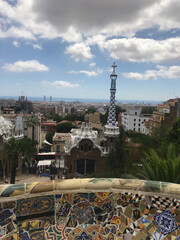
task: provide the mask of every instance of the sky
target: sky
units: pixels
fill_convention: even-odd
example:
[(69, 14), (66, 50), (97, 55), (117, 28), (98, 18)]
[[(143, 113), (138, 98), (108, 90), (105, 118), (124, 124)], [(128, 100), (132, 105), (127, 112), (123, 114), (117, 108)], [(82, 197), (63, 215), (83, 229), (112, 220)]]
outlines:
[(24, 95), (28, 97), (50, 97), (69, 98), (109, 99), (111, 66), (115, 60), (117, 65), (116, 72), (118, 76), (117, 83), (116, 99), (135, 100), (156, 100), (163, 101), (180, 96), (180, 0), (174, 0), (68, 0), (0, 0), (0, 96), (17, 96)]

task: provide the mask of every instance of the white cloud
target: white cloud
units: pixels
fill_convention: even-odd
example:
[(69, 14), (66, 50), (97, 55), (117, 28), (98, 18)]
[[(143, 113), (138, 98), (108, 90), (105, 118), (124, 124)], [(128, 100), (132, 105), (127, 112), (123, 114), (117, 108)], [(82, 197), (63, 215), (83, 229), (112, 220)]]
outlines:
[(49, 68), (48, 67), (44, 65), (39, 63), (39, 62), (35, 60), (32, 60), (28, 61), (18, 61), (12, 64), (8, 63), (5, 64), (2, 68), (7, 71), (14, 72), (40, 72), (49, 71)]
[(91, 67), (95, 67), (96, 65), (96, 63), (90, 63), (89, 66)]
[(29, 31), (21, 27), (17, 28), (18, 27), (12, 27), (10, 28), (6, 31), (2, 31), (0, 28), (0, 38), (8, 38), (10, 37), (19, 39), (23, 39), (36, 40), (36, 37)]
[(73, 84), (67, 81), (55, 81), (53, 82), (43, 81), (40, 83), (44, 86), (48, 86), (58, 88), (74, 88), (79, 87), (79, 84)]
[(34, 49), (37, 49), (42, 50), (42, 47), (38, 44), (34, 44), (32, 45)]
[(113, 59), (124, 60), (134, 62), (153, 62), (157, 63), (168, 62), (176, 62), (180, 60), (180, 38), (172, 38), (160, 41), (155, 40), (151, 39), (133, 38), (125, 39), (127, 38), (124, 38), (120, 39), (116, 39), (110, 40), (104, 43), (100, 47), (108, 51)]
[[(18, 0), (15, 6), (10, 5), (5, 0), (0, 0), (0, 14), (11, 21), (12, 26), (18, 23), (20, 28), (30, 32), (37, 37), (48, 38), (50, 39), (58, 37), (62, 37), (63, 40), (70, 42), (78, 42), (82, 41), (82, 36), (94, 36), (104, 34), (108, 36), (123, 34), (127, 36), (132, 36), (137, 31), (157, 24), (155, 17), (156, 17), (157, 13), (162, 14), (157, 9), (156, 4), (159, 7), (163, 8), (162, 4), (163, 0), (152, 0), (148, 0), (144, 1), (140, 0), (114, 0), (111, 2), (108, 0), (93, 0), (89, 1), (79, 0), (60, 0), (62, 1), (54, 0), (27, 0), (29, 1)], [(164, 6), (165, 10), (166, 6)]]
[(78, 71), (70, 71), (67, 73), (72, 74), (80, 74), (78, 73), (83, 74), (84, 74), (90, 77), (96, 76), (102, 73), (102, 69), (100, 69), (98, 68), (97, 70), (93, 71), (82, 70)]
[(13, 45), (18, 48), (19, 46), (20, 48), (20, 43), (16, 41), (13, 41)]
[(70, 54), (72, 56), (70, 57), (76, 60), (74, 61), (78, 61), (80, 60), (85, 61), (89, 59), (92, 59), (93, 57), (93, 55), (92, 55), (90, 47), (85, 45), (84, 43), (76, 43), (76, 44), (68, 46), (66, 49), (66, 54)]
[[(179, 28), (180, 18), (180, 0), (174, 0), (115, 0), (111, 1), (107, 0), (93, 0), (89, 1), (79, 0), (31, 0), (25, 1), (21, 0), (17, 0), (15, 7), (4, 0), (0, 0), (0, 14), (3, 18), (0, 21), (0, 38), (4, 38), (11, 37), (19, 39), (37, 40), (41, 38), (52, 39), (59, 37), (64, 41), (71, 43), (77, 43), (66, 48), (66, 51), (75, 61), (91, 59), (93, 56), (89, 46), (94, 45), (98, 45), (101, 50), (107, 50), (113, 58), (122, 60), (143, 62), (145, 61), (162, 62), (167, 61), (167, 55), (170, 55), (169, 61), (179, 60), (179, 42), (175, 43), (175, 40), (170, 41), (157, 41), (150, 39), (142, 39), (132, 38), (136, 32), (156, 26), (163, 30)], [(122, 36), (129, 37), (122, 39), (117, 39)]]
[(157, 65), (158, 66), (156, 66), (158, 70), (146, 70), (145, 73), (142, 74), (137, 72), (123, 73), (123, 76), (130, 79), (143, 80), (155, 80), (159, 78), (174, 79), (180, 78), (180, 66), (177, 65), (171, 66), (170, 67)]
[(92, 77), (93, 76), (97, 76), (99, 74), (97, 72), (93, 71), (88, 71), (82, 70), (78, 72), (83, 73), (87, 75), (88, 76)]
[(78, 74), (80, 72), (76, 71), (70, 71), (67, 73), (72, 74)]
[(78, 72), (86, 74), (88, 76), (96, 76), (102, 73), (102, 70), (100, 69), (95, 70), (97, 71), (89, 71), (81, 70)]

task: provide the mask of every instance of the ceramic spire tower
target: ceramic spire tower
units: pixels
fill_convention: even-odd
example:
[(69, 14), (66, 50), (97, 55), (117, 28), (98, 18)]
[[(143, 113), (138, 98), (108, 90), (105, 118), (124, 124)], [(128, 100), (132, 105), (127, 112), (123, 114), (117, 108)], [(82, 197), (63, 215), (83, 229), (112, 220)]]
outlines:
[(103, 133), (107, 136), (114, 137), (119, 135), (119, 128), (117, 127), (116, 120), (115, 100), (116, 87), (116, 83), (117, 75), (115, 71), (116, 66), (115, 61), (111, 67), (113, 68), (112, 74), (110, 76), (111, 81), (110, 96), (110, 105), (108, 114), (108, 118), (107, 123), (105, 127), (105, 132)]

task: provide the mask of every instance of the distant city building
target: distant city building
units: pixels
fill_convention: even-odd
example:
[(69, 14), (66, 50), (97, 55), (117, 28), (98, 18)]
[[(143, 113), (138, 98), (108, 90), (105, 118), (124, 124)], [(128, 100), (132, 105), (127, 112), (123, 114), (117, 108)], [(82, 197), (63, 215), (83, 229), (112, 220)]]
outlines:
[(14, 109), (10, 108), (3, 108), (1, 111), (2, 114), (13, 114), (14, 113)]
[(17, 111), (18, 112), (23, 113), (30, 114), (33, 110), (32, 102), (28, 101), (27, 99), (28, 98), (24, 96), (20, 96), (18, 101), (16, 101), (15, 106), (15, 107)]
[(121, 113), (121, 121), (119, 118), (119, 120), (124, 128), (126, 130), (130, 130), (143, 133), (146, 134), (148, 133), (148, 131), (144, 123), (150, 119), (151, 115), (149, 114), (141, 114), (141, 110), (130, 110), (130, 112), (125, 112)]
[(50, 102), (52, 102), (52, 96), (50, 96)]
[(49, 133), (53, 131), (53, 129), (54, 131), (57, 125), (56, 121), (50, 120), (46, 120), (48, 121), (43, 121), (41, 125), (43, 131), (46, 131), (46, 133)]
[(46, 102), (46, 96), (44, 96), (44, 102)]
[(150, 134), (153, 128), (158, 128), (162, 125), (166, 126), (164, 127), (169, 127), (172, 123), (177, 117), (180, 117), (180, 98), (175, 98), (177, 99), (170, 99), (162, 104), (157, 105), (156, 111), (153, 111), (153, 115), (152, 116), (146, 124), (146, 125)]
[(15, 106), (15, 100), (13, 99), (0, 99), (0, 109), (3, 108), (11, 108)]

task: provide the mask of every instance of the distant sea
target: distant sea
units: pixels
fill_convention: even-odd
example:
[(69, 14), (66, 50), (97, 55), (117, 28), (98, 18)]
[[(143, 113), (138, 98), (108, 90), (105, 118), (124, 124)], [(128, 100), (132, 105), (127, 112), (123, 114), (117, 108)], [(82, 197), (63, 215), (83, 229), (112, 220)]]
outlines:
[[(56, 101), (73, 102), (96, 103), (109, 103), (109, 99), (92, 99), (78, 98), (80, 99), (74, 98), (60, 98), (52, 97), (52, 101)], [(116, 102), (126, 104), (150, 104), (154, 105), (162, 103), (162, 101), (154, 100), (131, 100), (121, 99), (117, 99)], [(28, 97), (26, 98), (30, 101), (44, 101), (44, 98), (42, 97)], [(19, 96), (0, 96), (0, 99), (11, 99), (18, 100), (19, 98)], [(46, 98), (46, 102), (50, 101), (50, 99), (48, 98)]]

